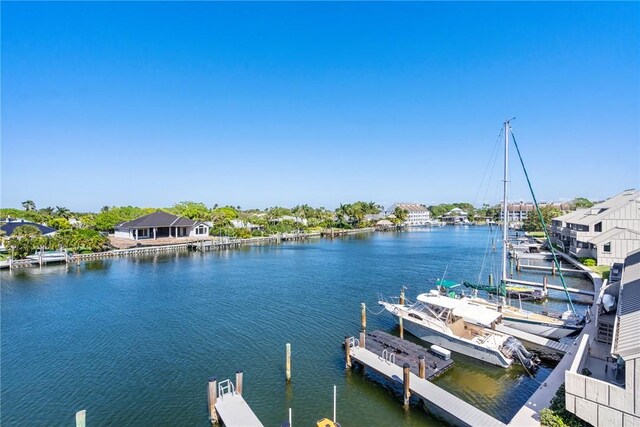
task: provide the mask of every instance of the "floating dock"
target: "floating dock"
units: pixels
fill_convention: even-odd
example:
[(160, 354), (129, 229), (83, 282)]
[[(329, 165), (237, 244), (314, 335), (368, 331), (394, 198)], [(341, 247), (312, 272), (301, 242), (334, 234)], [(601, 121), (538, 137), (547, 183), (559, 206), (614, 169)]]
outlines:
[(227, 427), (262, 427), (263, 425), (251, 409), (242, 396), (243, 380), (243, 371), (236, 371), (236, 385), (229, 378), (218, 383), (215, 377), (209, 378), (208, 389), (209, 413), (209, 418), (212, 424), (222, 423)]
[(426, 348), (382, 331), (374, 331), (366, 334), (366, 348), (370, 351), (379, 355), (385, 354), (386, 358), (392, 358), (394, 363), (399, 366), (403, 366), (404, 363), (409, 363), (413, 373), (419, 376), (420, 366), (420, 356), (424, 356), (425, 379), (430, 380), (440, 375), (453, 366), (453, 360), (444, 360), (431, 352)]
[[(376, 332), (368, 336), (363, 344), (359, 339), (351, 338), (345, 338), (345, 353), (347, 361), (347, 367), (351, 367), (352, 360), (367, 369), (371, 369), (390, 380), (403, 384), (405, 406), (408, 406), (410, 396), (414, 396), (422, 400), (429, 411), (455, 425), (472, 426), (502, 427), (506, 425), (472, 405), (442, 389), (428, 381), (423, 373), (417, 375), (410, 370), (410, 364), (406, 361), (401, 368), (386, 353), (384, 357), (366, 348), (375, 338), (384, 339), (385, 335), (380, 335)], [(411, 347), (415, 344), (399, 339), (395, 344)], [(429, 350), (416, 345), (425, 353)]]
[[(505, 280), (507, 283), (511, 283), (523, 285), (533, 287), (543, 288), (546, 286), (542, 283), (530, 281), (511, 279), (509, 278)], [(576, 294), (589, 296), (594, 297), (595, 293), (594, 291), (585, 290), (571, 287), (567, 287), (567, 292)], [(566, 290), (562, 286), (547, 284), (546, 287), (548, 289), (562, 291)]]

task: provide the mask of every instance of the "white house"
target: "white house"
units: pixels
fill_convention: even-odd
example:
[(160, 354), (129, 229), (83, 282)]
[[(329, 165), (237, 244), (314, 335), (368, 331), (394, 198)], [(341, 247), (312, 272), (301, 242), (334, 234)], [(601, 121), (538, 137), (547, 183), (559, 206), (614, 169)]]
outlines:
[[(588, 335), (584, 335), (576, 351), (572, 366), (565, 374), (565, 395), (566, 409), (594, 426), (640, 426), (640, 251), (634, 251), (625, 258), (620, 284), (611, 284), (618, 291), (613, 293), (613, 301), (617, 302), (617, 308), (611, 313), (598, 313), (599, 317), (606, 316), (612, 319), (602, 323), (598, 318), (598, 328), (612, 322), (611, 344), (603, 344), (601, 340), (596, 340)], [(605, 287), (599, 299), (602, 300), (607, 290)]]
[(171, 237), (203, 237), (208, 235), (210, 227), (205, 223), (173, 215), (162, 211), (158, 211), (115, 226), (115, 237), (135, 240), (146, 239), (153, 239)]
[(430, 212), (427, 207), (421, 204), (415, 203), (395, 203), (385, 210), (387, 215), (394, 214), (396, 207), (400, 208), (407, 211), (407, 218), (403, 224), (411, 226), (428, 225), (430, 222)]
[(587, 257), (596, 259), (598, 265), (609, 265), (615, 262), (623, 262), (627, 254), (640, 248), (640, 191), (632, 190), (627, 190), (601, 203), (596, 204), (590, 208), (567, 214), (553, 219), (550, 230), (555, 242), (562, 245), (570, 254), (580, 258)]

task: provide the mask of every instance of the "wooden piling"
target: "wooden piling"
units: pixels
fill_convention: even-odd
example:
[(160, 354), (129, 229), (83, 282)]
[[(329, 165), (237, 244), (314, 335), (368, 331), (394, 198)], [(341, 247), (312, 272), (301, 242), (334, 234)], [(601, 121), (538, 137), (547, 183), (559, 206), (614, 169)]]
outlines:
[(362, 331), (366, 331), (366, 307), (365, 303), (361, 303), (361, 321)]
[(404, 288), (403, 286), (400, 293), (399, 302), (402, 305), (406, 304), (405, 303), (405, 297)]
[(236, 372), (236, 392), (238, 395), (242, 395), (243, 385), (243, 371), (239, 370), (237, 371)]
[(548, 290), (548, 279), (546, 275), (544, 275), (543, 278), (543, 290), (546, 294)]
[(424, 355), (420, 355), (419, 358), (419, 376), (421, 379), (425, 379), (426, 374), (425, 357)]
[(291, 344), (287, 342), (286, 347), (286, 380), (288, 383), (291, 379)]
[(77, 412), (76, 413), (76, 427), (86, 427), (86, 410), (82, 410)]
[(359, 344), (360, 344), (359, 347), (364, 349), (365, 347), (366, 334), (363, 330), (361, 333), (360, 331)]
[(519, 272), (521, 271), (520, 258), (516, 258), (516, 271)]
[(214, 377), (210, 377), (208, 381), (208, 392), (209, 414), (209, 419), (212, 424), (218, 424), (218, 417), (217, 412), (215, 406), (217, 399), (217, 379)]
[(493, 274), (489, 274), (488, 277), (488, 282), (489, 286), (493, 286)]
[(345, 365), (346, 369), (350, 369), (352, 367), (350, 351), (350, 342), (349, 337), (345, 336)]
[(554, 276), (555, 277), (557, 272), (556, 271), (556, 264), (554, 261), (552, 264), (552, 276)]
[(410, 392), (410, 363), (404, 363), (403, 366), (403, 405), (406, 410), (409, 406), (409, 401), (411, 393)]

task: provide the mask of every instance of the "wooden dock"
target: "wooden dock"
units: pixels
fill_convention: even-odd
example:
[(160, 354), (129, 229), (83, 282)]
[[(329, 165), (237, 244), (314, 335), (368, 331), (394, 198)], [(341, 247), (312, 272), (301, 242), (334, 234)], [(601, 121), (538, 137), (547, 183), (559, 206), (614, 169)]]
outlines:
[(402, 367), (404, 363), (409, 363), (411, 371), (415, 374), (419, 376), (420, 362), (420, 356), (423, 356), (425, 361), (425, 379), (430, 380), (440, 375), (453, 366), (453, 360), (445, 360), (431, 353), (428, 349), (408, 341), (392, 335), (383, 331), (374, 331), (366, 333), (366, 348), (370, 351), (382, 356), (383, 352), (388, 359), (393, 355), (392, 361), (397, 365)]
[(435, 415), (444, 419), (454, 425), (471, 426), (489, 426), (503, 427), (505, 424), (480, 410), (474, 406), (455, 396), (410, 371), (406, 363), (403, 368), (366, 348), (361, 346), (357, 339), (347, 338), (348, 348), (348, 367), (352, 360), (366, 368), (371, 369), (389, 380), (403, 384), (405, 391), (405, 402), (408, 402), (409, 396), (415, 396), (422, 400), (427, 409)]
[(526, 332), (509, 327), (502, 324), (496, 325), (496, 330), (507, 334), (519, 339), (539, 345), (556, 351), (564, 354), (569, 350), (570, 346), (559, 342)]

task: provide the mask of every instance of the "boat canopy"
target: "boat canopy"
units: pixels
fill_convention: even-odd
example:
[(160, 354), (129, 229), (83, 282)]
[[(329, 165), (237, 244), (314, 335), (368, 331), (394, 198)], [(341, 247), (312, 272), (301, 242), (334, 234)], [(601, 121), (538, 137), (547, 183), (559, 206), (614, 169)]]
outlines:
[(438, 279), (437, 281), (436, 279), (436, 285), (441, 286), (447, 289), (449, 289), (460, 286), (462, 285), (459, 282), (451, 280)]
[(437, 294), (431, 293), (425, 293), (417, 295), (417, 300), (420, 302), (449, 309), (453, 309), (462, 305), (466, 305), (466, 302), (460, 299), (451, 298)]
[(503, 313), (480, 306), (466, 304), (462, 304), (452, 310), (452, 313), (456, 316), (462, 317), (466, 321), (488, 327), (490, 327), (492, 323), (501, 317)]

